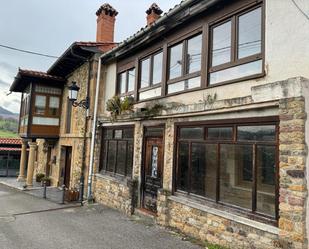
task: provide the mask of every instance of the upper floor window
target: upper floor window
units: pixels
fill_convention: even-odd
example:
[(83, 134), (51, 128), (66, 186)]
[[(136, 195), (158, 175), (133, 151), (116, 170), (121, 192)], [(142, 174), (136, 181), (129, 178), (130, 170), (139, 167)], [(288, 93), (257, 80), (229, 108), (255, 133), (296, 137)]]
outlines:
[(118, 74), (118, 80), (117, 89), (117, 93), (120, 95), (133, 95), (135, 84), (135, 68), (132, 68), (130, 69)]
[(36, 95), (35, 98), (35, 114), (41, 115), (45, 115), (46, 105), (46, 96), (40, 95)]
[(233, 16), (227, 20), (215, 25), (211, 29), (211, 44), (209, 78), (209, 85), (248, 77), (252, 77), (254, 75), (262, 74), (262, 8), (259, 7), (252, 10)]
[(163, 52), (161, 51), (148, 57), (142, 60), (140, 64), (141, 69), (140, 70), (140, 88), (139, 99), (142, 100), (151, 98), (161, 96), (161, 84), (162, 80), (163, 58)]
[(169, 48), (168, 76), (168, 86), (167, 91), (169, 94), (189, 89), (196, 88), (201, 86), (201, 80), (200, 75), (202, 56), (202, 34), (199, 34)]

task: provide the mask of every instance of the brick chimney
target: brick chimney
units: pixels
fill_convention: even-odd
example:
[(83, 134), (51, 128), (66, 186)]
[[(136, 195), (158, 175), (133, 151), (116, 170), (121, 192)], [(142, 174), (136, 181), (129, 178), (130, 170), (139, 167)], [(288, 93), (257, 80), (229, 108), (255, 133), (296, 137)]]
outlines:
[(96, 13), (97, 17), (97, 28), (96, 41), (99, 42), (114, 42), (114, 30), (116, 17), (118, 13), (112, 6), (107, 3), (105, 3), (98, 9)]
[(159, 18), (161, 17), (161, 15), (163, 12), (160, 8), (156, 3), (153, 3), (146, 12), (147, 16), (147, 25), (149, 26)]

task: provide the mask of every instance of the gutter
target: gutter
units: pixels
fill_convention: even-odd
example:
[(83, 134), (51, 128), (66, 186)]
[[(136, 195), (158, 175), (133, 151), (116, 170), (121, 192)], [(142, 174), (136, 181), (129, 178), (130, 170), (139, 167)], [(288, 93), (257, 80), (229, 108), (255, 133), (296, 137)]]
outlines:
[(92, 201), (93, 200), (92, 191), (92, 187), (93, 169), (94, 155), (95, 139), (96, 129), (97, 117), (98, 107), (99, 91), (101, 72), (101, 58), (104, 56), (102, 55), (101, 54), (98, 60), (98, 64), (96, 84), (96, 89), (94, 106), (94, 110), (92, 126), (91, 139), (90, 154), (89, 165), (88, 180), (87, 197), (88, 201)]

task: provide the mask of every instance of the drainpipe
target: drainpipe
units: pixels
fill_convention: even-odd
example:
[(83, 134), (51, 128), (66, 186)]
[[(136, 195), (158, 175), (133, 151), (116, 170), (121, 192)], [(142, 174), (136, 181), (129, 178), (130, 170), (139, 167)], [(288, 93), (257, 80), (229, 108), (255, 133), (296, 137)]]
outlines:
[(99, 58), (98, 65), (97, 77), (96, 82), (96, 90), (94, 106), (94, 110), (92, 126), (92, 132), (91, 139), (90, 154), (89, 167), (88, 180), (87, 197), (88, 201), (92, 201), (93, 200), (92, 191), (92, 181), (93, 171), (94, 153), (95, 139), (96, 129), (97, 117), (98, 107), (99, 89), (101, 73), (101, 59), (103, 56), (102, 54)]

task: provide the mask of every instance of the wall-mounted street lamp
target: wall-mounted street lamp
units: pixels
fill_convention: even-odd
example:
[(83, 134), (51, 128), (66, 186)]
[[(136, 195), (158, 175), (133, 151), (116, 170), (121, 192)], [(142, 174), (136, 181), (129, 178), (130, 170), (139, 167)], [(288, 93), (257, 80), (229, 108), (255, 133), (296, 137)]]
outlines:
[(69, 92), (68, 95), (69, 99), (74, 107), (81, 107), (87, 109), (89, 108), (89, 97), (85, 97), (87, 98), (82, 100), (78, 102), (77, 101), (77, 96), (80, 89), (79, 85), (78, 87), (75, 81), (73, 81), (71, 85), (68, 88)]

